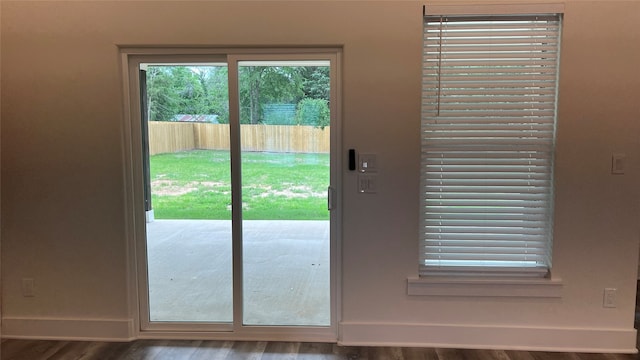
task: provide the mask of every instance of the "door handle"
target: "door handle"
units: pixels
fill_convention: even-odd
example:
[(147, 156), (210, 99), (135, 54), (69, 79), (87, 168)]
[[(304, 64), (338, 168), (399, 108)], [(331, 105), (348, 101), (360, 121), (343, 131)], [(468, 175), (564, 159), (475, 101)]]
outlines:
[(333, 210), (334, 205), (333, 196), (333, 189), (330, 185), (327, 189), (327, 207), (329, 211)]

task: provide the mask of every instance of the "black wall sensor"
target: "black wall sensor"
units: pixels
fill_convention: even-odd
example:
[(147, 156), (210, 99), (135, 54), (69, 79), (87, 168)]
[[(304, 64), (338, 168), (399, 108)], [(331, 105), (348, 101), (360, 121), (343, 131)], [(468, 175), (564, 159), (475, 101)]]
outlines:
[(355, 149), (349, 149), (348, 152), (348, 168), (351, 172), (352, 171), (356, 170), (356, 154)]

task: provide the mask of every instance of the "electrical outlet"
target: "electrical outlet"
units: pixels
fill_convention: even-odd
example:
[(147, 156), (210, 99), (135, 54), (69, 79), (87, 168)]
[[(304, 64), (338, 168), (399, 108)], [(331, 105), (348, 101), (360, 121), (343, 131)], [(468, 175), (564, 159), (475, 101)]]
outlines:
[(614, 174), (618, 174), (620, 175), (625, 174), (625, 170), (626, 154), (622, 153), (616, 153), (612, 155), (612, 164), (611, 173)]
[(35, 292), (34, 279), (32, 278), (23, 278), (22, 281), (22, 293), (24, 297), (33, 297), (35, 296)]
[(603, 307), (606, 308), (616, 308), (617, 306), (617, 289), (615, 288), (605, 288), (604, 290), (603, 303)]

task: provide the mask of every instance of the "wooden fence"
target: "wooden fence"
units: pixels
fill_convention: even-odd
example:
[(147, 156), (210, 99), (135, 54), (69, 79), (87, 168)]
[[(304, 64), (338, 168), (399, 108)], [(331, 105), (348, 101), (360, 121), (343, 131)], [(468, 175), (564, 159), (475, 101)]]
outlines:
[[(292, 152), (303, 153), (329, 153), (330, 145), (330, 127), (321, 129), (310, 126), (286, 125), (241, 125), (241, 146), (244, 151)], [(230, 146), (229, 124), (163, 122), (149, 121), (149, 149), (151, 155), (198, 149), (228, 150)]]

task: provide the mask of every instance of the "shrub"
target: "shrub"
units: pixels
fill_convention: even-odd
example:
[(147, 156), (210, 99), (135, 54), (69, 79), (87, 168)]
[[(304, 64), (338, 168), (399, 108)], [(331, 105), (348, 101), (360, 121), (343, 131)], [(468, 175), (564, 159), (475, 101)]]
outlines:
[(323, 129), (324, 127), (329, 125), (330, 121), (330, 112), (327, 100), (321, 99), (303, 98), (298, 104), (296, 112), (296, 123), (299, 125), (309, 125)]

